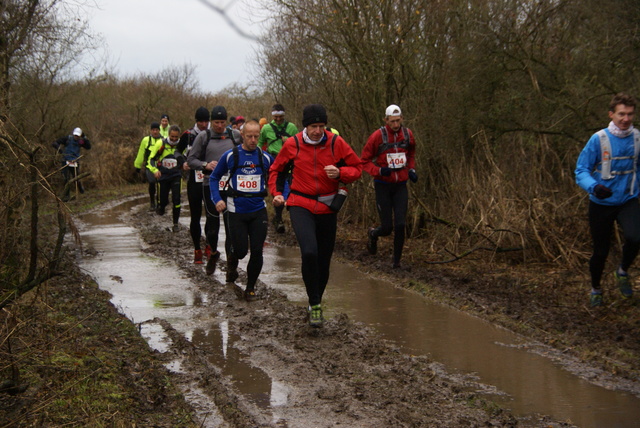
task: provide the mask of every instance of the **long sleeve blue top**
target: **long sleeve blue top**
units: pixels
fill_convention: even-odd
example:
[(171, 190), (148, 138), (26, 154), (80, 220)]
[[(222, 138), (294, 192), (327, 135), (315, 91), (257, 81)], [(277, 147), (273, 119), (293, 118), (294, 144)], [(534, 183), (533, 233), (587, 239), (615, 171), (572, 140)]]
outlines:
[[(267, 173), (273, 161), (271, 156), (258, 148), (252, 151), (246, 151), (241, 144), (238, 148), (238, 166), (235, 170), (233, 177), (229, 177), (230, 182), (229, 186), (234, 189), (248, 194), (265, 192), (267, 184)], [(216, 204), (223, 199), (220, 194), (220, 180), (233, 169), (234, 162), (233, 149), (224, 153), (219, 160), (216, 167), (210, 176), (209, 186), (212, 200)], [(228, 212), (245, 213), (254, 212), (266, 207), (264, 197), (250, 196), (238, 196), (234, 197), (228, 196), (225, 200)], [(261, 170), (259, 155), (263, 156), (262, 165), (265, 171)]]
[[(640, 192), (637, 175), (633, 173), (614, 175), (612, 179), (604, 180), (601, 175), (601, 164), (602, 159), (600, 139), (597, 133), (591, 136), (578, 158), (575, 171), (576, 183), (590, 194), (590, 200), (600, 205), (617, 206), (639, 196)], [(624, 138), (620, 138), (613, 135), (606, 128), (605, 130), (611, 145), (611, 171), (633, 171), (635, 161), (637, 169), (639, 159), (634, 159), (634, 133)], [(597, 199), (593, 193), (596, 184), (602, 184), (611, 190), (613, 194), (608, 199)], [(627, 159), (613, 159), (617, 157), (630, 157)], [(630, 190), (634, 182), (633, 191)]]

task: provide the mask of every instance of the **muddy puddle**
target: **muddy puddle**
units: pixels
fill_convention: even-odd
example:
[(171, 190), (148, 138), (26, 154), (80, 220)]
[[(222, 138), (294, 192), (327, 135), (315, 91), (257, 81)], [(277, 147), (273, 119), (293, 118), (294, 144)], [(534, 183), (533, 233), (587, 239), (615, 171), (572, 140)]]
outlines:
[[(330, 281), (325, 297), (326, 317), (346, 313), (350, 319), (369, 325), (410, 355), (427, 355), (445, 366), (447, 371), (473, 374), (479, 382), (493, 386), (496, 394), (491, 398), (520, 416), (539, 413), (583, 427), (638, 427), (640, 419), (640, 399), (634, 395), (597, 386), (562, 368), (567, 362), (554, 351), (459, 311), (430, 301), (412, 292), (394, 287), (391, 283), (365, 275), (346, 264), (334, 261)], [(150, 257), (141, 250), (144, 246), (136, 231), (117, 218), (147, 200), (136, 198), (109, 209), (80, 217), (84, 245), (97, 249), (99, 256), (82, 260), (82, 266), (94, 276), (101, 287), (113, 295), (112, 302), (135, 323), (139, 323), (142, 334), (157, 352), (168, 352), (170, 341), (162, 327), (151, 320), (164, 319), (196, 346), (207, 350), (209, 361), (231, 379), (237, 392), (271, 414), (271, 422), (281, 426), (297, 426), (295, 421), (281, 419), (278, 410), (287, 406), (289, 390), (285, 382), (272, 380), (263, 370), (252, 366), (234, 344), (239, 338), (230, 333), (229, 324), (234, 320), (225, 318), (225, 302), (208, 302), (206, 294), (181, 271), (175, 263)], [(299, 250), (267, 245), (261, 281), (286, 294), (290, 300), (305, 305), (306, 297), (300, 276)], [(205, 426), (225, 426), (221, 416), (213, 411), (215, 405), (194, 386), (186, 394), (199, 410)], [(182, 370), (180, 359), (176, 359), (167, 366), (178, 373)], [(180, 222), (188, 224), (188, 212), (184, 212)], [(224, 283), (224, 272), (213, 274)], [(246, 259), (239, 267), (244, 269)]]

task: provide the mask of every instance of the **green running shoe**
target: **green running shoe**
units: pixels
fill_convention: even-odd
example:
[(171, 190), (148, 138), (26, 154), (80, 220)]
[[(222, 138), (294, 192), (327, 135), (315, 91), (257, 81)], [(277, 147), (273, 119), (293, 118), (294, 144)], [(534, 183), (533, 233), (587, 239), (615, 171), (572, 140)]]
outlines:
[(320, 304), (312, 306), (310, 306), (308, 310), (309, 310), (309, 326), (318, 328), (322, 327), (324, 319), (322, 313), (322, 309)]
[(633, 294), (633, 291), (629, 275), (621, 275), (615, 270), (614, 274), (617, 284), (621, 293), (624, 298), (631, 298)]
[(603, 298), (602, 293), (595, 293), (593, 291), (590, 295), (590, 306), (593, 307), (599, 307), (603, 305)]

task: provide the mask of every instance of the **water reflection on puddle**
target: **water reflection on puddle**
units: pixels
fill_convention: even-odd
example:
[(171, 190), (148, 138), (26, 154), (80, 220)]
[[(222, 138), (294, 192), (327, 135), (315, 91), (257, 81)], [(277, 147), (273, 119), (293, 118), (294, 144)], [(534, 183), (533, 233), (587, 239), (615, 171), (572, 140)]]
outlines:
[[(376, 329), (385, 338), (399, 345), (405, 352), (416, 355), (428, 355), (438, 362), (443, 363), (448, 371), (474, 374), (482, 382), (496, 387), (507, 394), (492, 398), (518, 415), (547, 414), (559, 420), (569, 421), (581, 427), (640, 427), (640, 399), (628, 393), (612, 391), (591, 384), (564, 370), (550, 359), (528, 351), (529, 347), (525, 339), (485, 321), (448, 307), (433, 303), (410, 291), (394, 287), (388, 282), (360, 273), (347, 264), (334, 261), (328, 286), (323, 300), (329, 316), (345, 312), (351, 319), (365, 323)], [(290, 300), (306, 305), (306, 295), (300, 279), (300, 254), (296, 248), (267, 248), (261, 280), (286, 293)]]
[[(248, 364), (245, 356), (232, 346), (239, 338), (229, 333), (229, 321), (225, 319), (224, 314), (212, 314), (206, 298), (175, 264), (147, 256), (140, 251), (143, 245), (136, 231), (117, 220), (117, 215), (141, 203), (137, 200), (119, 205), (100, 214), (88, 214), (81, 217), (81, 222), (87, 225), (82, 233), (83, 243), (99, 252), (97, 257), (82, 260), (82, 266), (93, 275), (100, 287), (112, 293), (112, 303), (133, 322), (139, 323), (141, 335), (145, 338), (151, 348), (163, 353), (170, 349), (171, 340), (160, 324), (152, 321), (156, 317), (167, 321), (196, 346), (206, 352), (210, 362), (221, 370), (223, 374), (230, 377), (241, 394), (262, 408), (270, 409), (273, 401), (279, 405), (286, 402), (286, 386), (274, 382), (261, 370)], [(210, 400), (192, 384), (188, 392), (192, 400), (196, 398), (205, 414), (216, 408), (214, 403), (201, 404)], [(173, 371), (182, 371), (182, 361), (174, 360), (166, 366)], [(216, 420), (221, 419), (208, 417), (211, 426), (217, 426)]]

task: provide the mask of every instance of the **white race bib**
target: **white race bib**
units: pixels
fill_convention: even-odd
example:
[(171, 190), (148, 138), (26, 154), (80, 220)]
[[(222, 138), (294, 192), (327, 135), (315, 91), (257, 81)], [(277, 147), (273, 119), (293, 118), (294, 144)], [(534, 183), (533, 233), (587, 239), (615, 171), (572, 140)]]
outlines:
[(219, 190), (220, 192), (224, 191), (226, 184), (229, 179), (229, 174), (227, 173), (220, 178), (219, 183)]
[(78, 165), (77, 161), (66, 161), (66, 165), (69, 167), (73, 167), (74, 168), (78, 167)]
[(237, 190), (241, 192), (251, 193), (254, 192), (256, 193), (261, 191), (261, 175), (254, 174), (252, 175), (237, 175)]
[(401, 152), (399, 153), (387, 153), (387, 161), (389, 169), (400, 169), (406, 167), (406, 153)]
[(163, 158), (161, 162), (162, 166), (168, 169), (171, 169), (177, 167), (177, 160), (173, 158)]
[(195, 170), (195, 182), (200, 183), (202, 183), (204, 180), (205, 176), (202, 170)]

